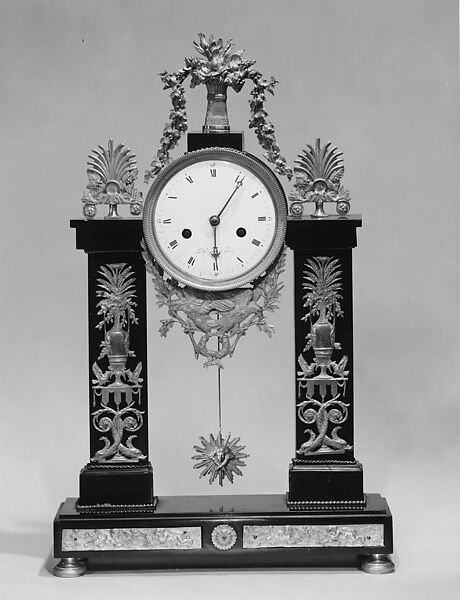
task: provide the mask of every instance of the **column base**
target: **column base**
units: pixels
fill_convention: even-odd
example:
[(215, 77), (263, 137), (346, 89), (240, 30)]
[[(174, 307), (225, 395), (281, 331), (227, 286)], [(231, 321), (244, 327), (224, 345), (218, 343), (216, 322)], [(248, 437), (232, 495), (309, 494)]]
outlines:
[(89, 463), (80, 471), (80, 496), (78, 500), (78, 508), (82, 510), (108, 506), (114, 506), (141, 505), (154, 507), (153, 483), (153, 470), (151, 464), (147, 463), (97, 464)]
[(340, 506), (365, 504), (365, 499), (363, 491), (363, 471), (361, 463), (354, 461), (341, 462), (335, 461), (322, 461), (300, 462), (294, 458), (289, 469), (289, 485), (288, 502), (293, 506), (301, 504), (307, 506), (311, 504), (317, 504), (321, 505), (328, 504)]

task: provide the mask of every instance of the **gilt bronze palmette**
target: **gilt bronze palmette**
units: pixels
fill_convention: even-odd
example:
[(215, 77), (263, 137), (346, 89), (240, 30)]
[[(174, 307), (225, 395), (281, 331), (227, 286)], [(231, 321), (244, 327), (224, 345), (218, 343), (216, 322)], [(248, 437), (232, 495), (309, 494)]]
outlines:
[(324, 207), (324, 203), (335, 203), (338, 215), (347, 215), (350, 209), (350, 193), (341, 186), (341, 182), (344, 172), (342, 153), (339, 153), (337, 147), (331, 147), (331, 141), (322, 147), (318, 137), (314, 147), (308, 144), (306, 149), (301, 152), (296, 160), (294, 169), (295, 181), (289, 197), (290, 205), (290, 214), (295, 217), (299, 217), (303, 215), (305, 203), (315, 203), (315, 210), (311, 217), (316, 218), (322, 218), (327, 216)]
[(87, 165), (87, 173), (89, 181), (82, 198), (84, 217), (90, 220), (96, 216), (98, 205), (108, 205), (109, 209), (106, 219), (118, 219), (122, 218), (118, 211), (118, 205), (129, 205), (131, 215), (137, 216), (142, 213), (143, 200), (142, 195), (134, 186), (138, 173), (135, 155), (122, 142), (115, 147), (111, 138), (105, 148), (101, 144), (91, 152)]

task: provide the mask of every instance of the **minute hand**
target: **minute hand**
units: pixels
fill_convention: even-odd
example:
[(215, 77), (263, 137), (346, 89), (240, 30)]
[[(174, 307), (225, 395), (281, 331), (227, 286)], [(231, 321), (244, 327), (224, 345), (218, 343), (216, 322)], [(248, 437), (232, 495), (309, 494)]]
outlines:
[(235, 188), (230, 196), (223, 206), (217, 216), (219, 219), (221, 215), (225, 209), (226, 208), (236, 192), (241, 186), (243, 184), (244, 178), (243, 176), (243, 179), (239, 180), (237, 183)]

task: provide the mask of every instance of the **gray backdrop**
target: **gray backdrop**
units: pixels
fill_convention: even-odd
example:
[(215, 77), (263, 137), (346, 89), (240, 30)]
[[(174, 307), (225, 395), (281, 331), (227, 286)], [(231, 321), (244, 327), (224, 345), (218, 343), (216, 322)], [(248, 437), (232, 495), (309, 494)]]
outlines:
[[(344, 184), (352, 193), (352, 211), (364, 215), (354, 259), (356, 457), (364, 463), (365, 491), (385, 494), (394, 514), (396, 575), (379, 579), (356, 573), (241, 573), (149, 576), (152, 592), (178, 597), (277, 597), (282, 593), (409, 598), (454, 597), (458, 589), (458, 461), (459, 457), (458, 308), (458, 9), (456, 0), (361, 0), (221, 1), (30, 1), (0, 1), (0, 82), (2, 147), (2, 375), (0, 561), (7, 598), (28, 597), (31, 587), (50, 597), (65, 584), (67, 597), (82, 593), (107, 598), (126, 587), (126, 596), (136, 597), (148, 580), (140, 575), (100, 576), (71, 583), (51, 580), (43, 563), (51, 546), (51, 522), (60, 500), (78, 494), (78, 471), (88, 459), (86, 345), (86, 256), (78, 250), (68, 220), (81, 217), (81, 195), (87, 183), (85, 164), (89, 151), (112, 137), (129, 145), (139, 157), (139, 188), (146, 193), (142, 174), (153, 158), (169, 109), (169, 99), (156, 73), (180, 67), (199, 31), (234, 39), (264, 74), (280, 79), (275, 96), (267, 105), (283, 152), (291, 164), (301, 148), (318, 136), (339, 146), (345, 158)], [(285, 493), (289, 460), (294, 455), (294, 420), (292, 262), (289, 257), (281, 310), (272, 315), (277, 334), (271, 341), (257, 331), (249, 333), (224, 371), (224, 429), (242, 438), (250, 455), (244, 475), (223, 493)], [(197, 437), (217, 430), (215, 371), (203, 369), (180, 330), (161, 340), (156, 332), (164, 312), (156, 308), (149, 284), (150, 450), (157, 494), (210, 494), (206, 480), (199, 480), (190, 460)], [(230, 91), (229, 110), (233, 130), (247, 130), (249, 84), (239, 95)], [(205, 113), (205, 89), (189, 90), (189, 130), (200, 130)], [(246, 150), (261, 156), (253, 131), (246, 133)]]

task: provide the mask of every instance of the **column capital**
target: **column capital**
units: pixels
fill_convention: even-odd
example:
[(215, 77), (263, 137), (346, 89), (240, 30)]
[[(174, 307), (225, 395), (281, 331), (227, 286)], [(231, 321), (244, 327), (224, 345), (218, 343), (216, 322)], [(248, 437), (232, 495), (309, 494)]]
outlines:
[(322, 218), (314, 218), (308, 215), (300, 217), (289, 217), (287, 227), (286, 240), (287, 246), (293, 250), (317, 250), (355, 248), (357, 244), (357, 236), (356, 232), (357, 228), (362, 226), (362, 220), (361, 215), (357, 214), (343, 216), (337, 215), (333, 215)]

